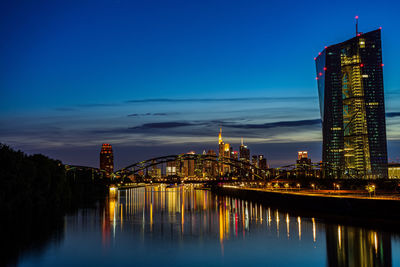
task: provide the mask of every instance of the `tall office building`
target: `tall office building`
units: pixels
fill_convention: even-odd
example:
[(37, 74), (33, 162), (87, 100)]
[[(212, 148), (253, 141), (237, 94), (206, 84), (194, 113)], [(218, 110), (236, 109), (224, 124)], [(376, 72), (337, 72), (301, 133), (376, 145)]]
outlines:
[(243, 143), (243, 137), (241, 140), (241, 143), (239, 151), (239, 159), (242, 161), (250, 162), (250, 151), (247, 146), (246, 147)]
[(113, 154), (112, 146), (109, 144), (102, 144), (102, 146), (100, 154), (100, 168), (101, 170), (105, 170), (108, 174), (112, 173), (114, 169)]
[(362, 34), (356, 31), (356, 36), (349, 40), (325, 48), (316, 59), (317, 78), (321, 116), (323, 128), (323, 160), (325, 177), (340, 178), (360, 178), (364, 179), (383, 178), (388, 177), (385, 115), (383, 81), (383, 72), (381, 40), (381, 29)]
[[(204, 163), (205, 167), (205, 171), (207, 175), (207, 176), (212, 177), (217, 177), (218, 173), (218, 164), (214, 161), (207, 161)], [(214, 150), (208, 150), (207, 153), (207, 155), (214, 156), (216, 156), (216, 154)]]
[(258, 156), (257, 155), (253, 155), (252, 158), (252, 165), (257, 168), (259, 167), (258, 160)]
[(224, 151), (225, 147), (222, 137), (222, 128), (220, 128), (218, 141), (219, 149), (218, 147), (219, 155), (218, 153), (219, 157), (224, 157)]
[(258, 166), (260, 169), (265, 171), (268, 167), (267, 163), (267, 159), (263, 156), (265, 155), (258, 155)]
[[(226, 159), (231, 157), (231, 153), (232, 149), (229, 143), (224, 143), (222, 137), (222, 128), (220, 128), (219, 137), (218, 144), (219, 142), (219, 160), (222, 161), (224, 157), (226, 161)], [(231, 171), (230, 165), (220, 163), (220, 174), (222, 175)]]
[(298, 158), (296, 162), (298, 164), (302, 165), (306, 165), (311, 168), (311, 165), (312, 163), (310, 158), (308, 158), (308, 152), (306, 151), (298, 151)]

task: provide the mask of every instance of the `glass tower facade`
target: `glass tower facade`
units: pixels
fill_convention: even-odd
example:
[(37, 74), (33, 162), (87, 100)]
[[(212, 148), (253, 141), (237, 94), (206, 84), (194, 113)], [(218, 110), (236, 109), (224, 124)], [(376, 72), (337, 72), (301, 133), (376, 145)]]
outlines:
[(388, 174), (387, 165), (387, 152), (383, 78), (382, 50), (381, 45), (381, 29), (362, 34), (362, 32), (355, 37), (342, 43), (326, 47), (316, 59), (317, 78), (321, 116), (323, 128), (323, 151), (324, 175), (329, 178), (359, 178), (366, 179), (387, 178)]

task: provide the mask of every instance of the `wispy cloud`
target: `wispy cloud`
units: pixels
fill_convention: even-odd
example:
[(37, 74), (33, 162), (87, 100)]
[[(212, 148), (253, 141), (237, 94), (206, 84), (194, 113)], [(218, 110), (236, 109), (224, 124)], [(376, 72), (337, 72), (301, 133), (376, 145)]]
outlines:
[(297, 100), (315, 98), (317, 97), (303, 96), (305, 97), (254, 97), (232, 98), (165, 98), (143, 99), (135, 99), (126, 101), (126, 103), (142, 103), (163, 102), (172, 102), (170, 103), (179, 102), (231, 102), (254, 101), (278, 101)]
[(165, 113), (141, 113), (143, 114), (137, 113), (133, 113), (126, 116), (131, 117), (137, 117), (152, 116), (166, 116), (169, 114)]
[(400, 112), (387, 112), (386, 115), (386, 117), (391, 118), (395, 117), (399, 117), (400, 116)]
[(277, 127), (291, 127), (304, 126), (317, 125), (321, 124), (321, 120), (319, 119), (314, 119), (310, 120), (306, 120), (288, 121), (281, 121), (269, 123), (257, 124), (237, 124), (223, 125), (225, 126), (234, 128), (238, 128), (259, 129), (265, 129)]
[(159, 123), (148, 123), (138, 126), (132, 127), (129, 129), (157, 129), (174, 128), (188, 126), (193, 126), (194, 124), (186, 122), (161, 122)]

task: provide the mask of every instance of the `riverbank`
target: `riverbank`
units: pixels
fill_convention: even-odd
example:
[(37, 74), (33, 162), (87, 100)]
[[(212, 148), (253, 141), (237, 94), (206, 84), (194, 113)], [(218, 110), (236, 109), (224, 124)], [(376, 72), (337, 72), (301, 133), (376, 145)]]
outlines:
[(67, 171), (63, 163), (40, 154), (28, 155), (20, 151), (16, 151), (6, 145), (0, 144), (0, 208), (2, 212), (2, 218), (0, 225), (2, 229), (7, 229), (4, 233), (4, 240), (9, 241), (4, 252), (8, 256), (3, 259), (6, 265), (15, 266), (26, 251), (33, 248), (39, 251), (51, 241), (63, 239), (64, 218), (66, 214), (75, 212), (78, 208), (87, 207), (95, 207), (97, 201), (108, 196), (108, 181), (100, 176), (88, 171)]
[(281, 192), (271, 191), (253, 188), (242, 188), (229, 186), (225, 187), (212, 187), (213, 192), (220, 195), (224, 195), (252, 201), (267, 205), (273, 205), (289, 212), (300, 213), (305, 216), (315, 214), (323, 218), (329, 219), (339, 223), (342, 222), (359, 224), (377, 227), (397, 228), (400, 221), (400, 200), (384, 198), (376, 198), (358, 197), (334, 195), (304, 194), (297, 192)]

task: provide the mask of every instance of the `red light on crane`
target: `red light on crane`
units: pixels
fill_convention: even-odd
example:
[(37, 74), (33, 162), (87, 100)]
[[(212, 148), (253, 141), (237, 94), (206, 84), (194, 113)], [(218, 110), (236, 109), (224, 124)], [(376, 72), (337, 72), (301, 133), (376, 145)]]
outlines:
[(363, 65), (361, 62), (360, 67), (364, 67), (364, 63)]

